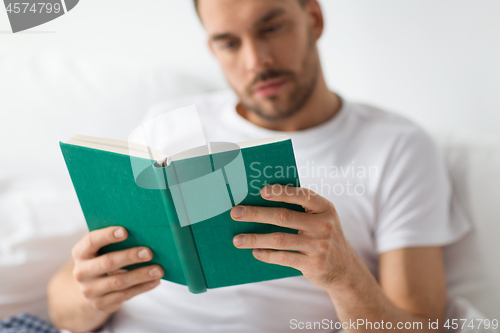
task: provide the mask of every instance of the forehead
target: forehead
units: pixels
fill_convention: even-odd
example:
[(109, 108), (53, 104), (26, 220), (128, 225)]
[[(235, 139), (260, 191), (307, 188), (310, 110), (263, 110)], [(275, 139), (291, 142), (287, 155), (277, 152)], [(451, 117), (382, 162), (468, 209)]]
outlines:
[(263, 18), (268, 14), (272, 12), (280, 12), (284, 15), (296, 13), (298, 8), (300, 7), (297, 0), (199, 0), (199, 4), (198, 9), (205, 28), (209, 34), (216, 34), (221, 33), (236, 32), (254, 27)]

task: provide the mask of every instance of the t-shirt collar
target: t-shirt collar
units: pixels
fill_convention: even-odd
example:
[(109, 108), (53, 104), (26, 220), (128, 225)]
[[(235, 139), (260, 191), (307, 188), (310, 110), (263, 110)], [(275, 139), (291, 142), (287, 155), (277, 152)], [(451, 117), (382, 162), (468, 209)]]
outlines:
[(237, 113), (236, 109), (239, 99), (235, 93), (231, 91), (231, 97), (223, 111), (223, 119), (227, 121), (231, 126), (235, 126), (242, 131), (251, 133), (251, 137), (262, 138), (273, 137), (285, 135), (292, 139), (295, 148), (306, 147), (312, 144), (317, 144), (322, 140), (328, 140), (330, 144), (339, 138), (342, 127), (350, 108), (350, 103), (341, 97), (341, 107), (337, 114), (322, 124), (306, 129), (292, 132), (271, 130), (255, 125)]

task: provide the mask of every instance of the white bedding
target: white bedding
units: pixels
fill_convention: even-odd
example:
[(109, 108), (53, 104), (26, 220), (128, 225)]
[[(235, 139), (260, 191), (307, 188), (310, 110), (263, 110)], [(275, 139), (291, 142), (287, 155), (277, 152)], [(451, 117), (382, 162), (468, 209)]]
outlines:
[[(170, 98), (207, 92), (221, 87), (221, 77), (205, 46), (203, 33), (189, 3), (176, 0), (87, 0), (63, 17), (39, 28), (40, 33), (11, 35), (0, 33), (0, 145), (0, 318), (22, 311), (27, 311), (46, 319), (45, 286), (49, 278), (69, 257), (71, 247), (85, 231), (85, 225), (58, 147), (58, 140), (66, 140), (74, 134), (100, 135), (125, 140), (151, 105)], [(431, 11), (419, 0), (401, 2), (364, 0), (360, 1), (322, 1), (327, 11), (327, 30), (320, 46), (328, 82), (349, 98), (359, 96), (400, 111), (422, 123), (427, 128), (473, 128), (492, 132), (498, 128), (499, 44), (490, 42), (498, 36), (497, 1), (486, 2), (481, 5), (468, 1), (427, 2)], [(462, 296), (488, 316), (500, 319), (500, 242), (496, 241), (500, 233), (500, 141), (485, 139), (480, 136), (449, 136), (436, 133), (449, 166), (457, 197), (476, 227), (475, 232), (459, 244), (445, 249), (450, 295)], [(5, 12), (0, 10), (0, 30), (8, 30)], [(425, 50), (425, 57), (414, 50)], [(453, 15), (448, 15), (453, 4)]]
[(23, 311), (36, 315), (47, 320), (45, 288), (49, 279), (57, 269), (70, 259), (70, 254), (69, 250), (76, 241), (83, 236), (86, 230), (86, 226), (74, 192), (68, 183), (60, 181), (60, 177), (51, 175), (45, 170), (32, 167), (31, 170), (17, 171), (0, 170), (0, 318)]

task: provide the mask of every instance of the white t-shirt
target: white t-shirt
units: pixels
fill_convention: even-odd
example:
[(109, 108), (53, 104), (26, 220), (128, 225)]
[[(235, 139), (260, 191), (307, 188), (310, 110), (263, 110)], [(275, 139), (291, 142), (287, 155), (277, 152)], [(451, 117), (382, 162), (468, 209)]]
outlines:
[[(442, 159), (435, 144), (428, 134), (411, 121), (398, 115), (368, 106), (344, 101), (340, 112), (327, 122), (308, 130), (286, 133), (293, 143), (301, 185), (311, 189), (333, 202), (337, 210), (345, 236), (355, 251), (377, 278), (378, 255), (383, 252), (406, 247), (444, 245), (452, 243), (463, 236), (471, 228), (465, 218), (450, 219), (451, 189)], [(310, 283), (306, 278), (300, 276), (276, 280), (209, 290), (202, 294), (191, 294), (187, 287), (164, 281), (156, 289), (127, 301), (106, 325), (105, 330), (115, 333), (160, 332), (289, 332), (300, 323), (336, 321), (335, 309), (326, 292)], [(207, 141), (216, 142), (238, 142), (282, 135), (284, 133), (260, 128), (238, 115), (235, 110), (238, 99), (232, 91), (204, 95), (154, 107), (147, 118), (188, 105), (196, 104)], [(168, 131), (170, 124), (157, 124), (157, 131)], [(162, 143), (152, 140), (152, 147), (162, 150)], [(314, 332), (332, 332), (330, 328), (317, 328)]]

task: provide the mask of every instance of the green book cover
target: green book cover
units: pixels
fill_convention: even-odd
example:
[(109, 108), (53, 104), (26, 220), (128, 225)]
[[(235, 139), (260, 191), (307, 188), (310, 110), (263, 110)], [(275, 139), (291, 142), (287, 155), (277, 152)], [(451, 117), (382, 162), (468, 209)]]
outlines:
[[(259, 194), (262, 187), (272, 184), (300, 186), (291, 139), (254, 145), (244, 144), (239, 149), (227, 150), (214, 148), (206, 154), (192, 156), (188, 154), (169, 163), (167, 167), (160, 167), (154, 158), (131, 156), (123, 149), (107, 149), (105, 144), (95, 145), (70, 140), (60, 145), (68, 170), (90, 231), (111, 226), (124, 226), (128, 231), (129, 235), (126, 241), (104, 247), (100, 254), (140, 246), (149, 247), (153, 252), (153, 259), (149, 262), (127, 267), (132, 268), (154, 264), (162, 266), (165, 272), (163, 279), (187, 286), (191, 292), (198, 293), (208, 289), (296, 276), (302, 273), (293, 268), (265, 263), (254, 258), (251, 249), (238, 249), (232, 244), (233, 236), (242, 233), (261, 233), (286, 232), (297, 233), (297, 231), (268, 224), (234, 221), (230, 216), (230, 208), (236, 204), (268, 207), (275, 206), (304, 211), (301, 206), (264, 200)], [(141, 165), (143, 170), (139, 176), (133, 171), (134, 165)]]

